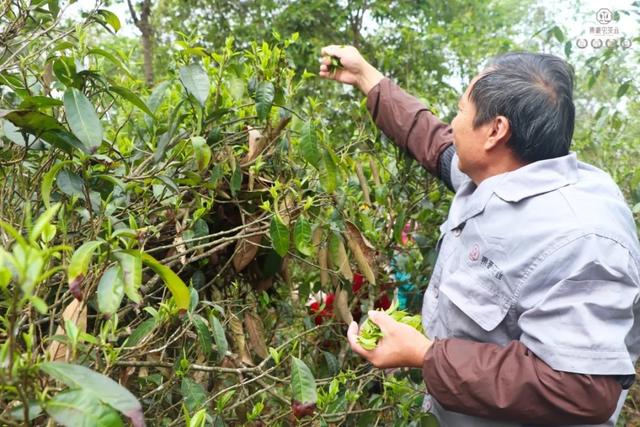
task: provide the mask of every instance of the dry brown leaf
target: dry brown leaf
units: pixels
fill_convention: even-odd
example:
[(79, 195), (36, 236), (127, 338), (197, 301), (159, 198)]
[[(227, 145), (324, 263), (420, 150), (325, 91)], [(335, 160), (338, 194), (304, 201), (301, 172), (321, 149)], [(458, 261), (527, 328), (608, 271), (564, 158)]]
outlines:
[(264, 331), (264, 326), (261, 318), (254, 312), (246, 312), (244, 318), (245, 327), (247, 331), (251, 348), (255, 353), (263, 359), (269, 355), (268, 349), (266, 343)]
[(360, 270), (367, 280), (372, 284), (376, 284), (376, 277), (374, 269), (375, 263), (375, 249), (371, 243), (367, 240), (355, 224), (349, 221), (345, 221), (346, 237), (348, 245), (356, 261)]
[(242, 164), (250, 162), (254, 160), (260, 153), (264, 147), (266, 140), (263, 136), (259, 130), (254, 129), (250, 126), (247, 127), (248, 133), (248, 151), (247, 155), (243, 158), (241, 162)]
[(250, 262), (254, 259), (258, 251), (259, 247), (258, 245), (262, 239), (262, 235), (254, 235), (241, 240), (238, 244), (238, 249), (237, 249), (233, 258), (233, 265), (236, 272), (239, 272), (245, 269)]
[(236, 346), (236, 352), (240, 357), (242, 363), (246, 365), (254, 365), (251, 357), (248, 351), (247, 351), (243, 325), (242, 321), (234, 314), (230, 314), (229, 322), (232, 334), (234, 338), (234, 342)]
[[(59, 325), (56, 330), (55, 335), (65, 335), (65, 329), (63, 326), (66, 320), (73, 322), (77, 327), (80, 332), (86, 332), (87, 318), (87, 305), (80, 301), (74, 298), (67, 306), (62, 313), (62, 325)], [(67, 346), (63, 343), (53, 340), (47, 349), (51, 361), (66, 360), (67, 356)]]
[(330, 253), (330, 259), (334, 268), (338, 269), (338, 270), (347, 281), (351, 282), (353, 279), (353, 273), (350, 266), (349, 261), (346, 250), (341, 237), (337, 244), (337, 251), (334, 253)]
[(340, 287), (338, 287), (335, 293), (335, 298), (333, 303), (334, 313), (337, 319), (342, 321), (347, 324), (349, 324), (353, 321), (353, 317), (349, 309), (348, 292)]

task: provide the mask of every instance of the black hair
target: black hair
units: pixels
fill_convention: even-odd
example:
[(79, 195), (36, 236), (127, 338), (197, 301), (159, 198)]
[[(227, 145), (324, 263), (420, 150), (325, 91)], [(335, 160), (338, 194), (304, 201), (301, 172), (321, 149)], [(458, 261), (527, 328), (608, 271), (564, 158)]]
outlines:
[(494, 57), (471, 89), (469, 97), (476, 107), (476, 114), (473, 124), (474, 129), (490, 121), (499, 115), (506, 117), (510, 123), (511, 135), (507, 143), (519, 159), (527, 163), (568, 155), (574, 130), (575, 108), (573, 101), (573, 93), (574, 75), (572, 67), (564, 60), (553, 55), (524, 52), (514, 52)]

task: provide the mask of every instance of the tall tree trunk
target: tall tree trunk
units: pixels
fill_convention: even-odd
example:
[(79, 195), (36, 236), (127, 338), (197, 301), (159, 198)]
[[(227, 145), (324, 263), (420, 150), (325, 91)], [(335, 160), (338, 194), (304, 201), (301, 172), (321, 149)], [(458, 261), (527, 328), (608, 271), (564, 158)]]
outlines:
[(130, 0), (127, 0), (130, 12), (135, 25), (140, 31), (142, 35), (143, 59), (143, 68), (146, 85), (150, 87), (153, 85), (153, 58), (154, 36), (154, 31), (151, 25), (150, 20), (152, 0), (142, 0), (140, 16), (138, 17), (134, 6)]

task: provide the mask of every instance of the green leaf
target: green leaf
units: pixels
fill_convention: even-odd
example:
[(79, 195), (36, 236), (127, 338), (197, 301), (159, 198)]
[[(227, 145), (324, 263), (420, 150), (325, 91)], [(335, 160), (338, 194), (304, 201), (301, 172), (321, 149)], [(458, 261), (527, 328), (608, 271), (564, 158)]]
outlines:
[(277, 215), (273, 215), (270, 226), (270, 236), (272, 241), (272, 245), (275, 251), (279, 256), (283, 257), (287, 254), (289, 247), (289, 231), (287, 226), (279, 219)]
[(127, 67), (125, 66), (123, 62), (116, 57), (116, 56), (105, 50), (100, 48), (95, 47), (88, 50), (87, 53), (88, 54), (101, 56), (108, 60), (113, 64), (124, 71), (127, 75), (129, 77), (133, 79), (134, 77)]
[(301, 360), (293, 356), (292, 356), (291, 379), (292, 399), (303, 404), (311, 404), (317, 402), (317, 395), (315, 378), (307, 365)]
[(169, 268), (163, 265), (150, 255), (146, 253), (142, 253), (141, 255), (143, 263), (149, 267), (162, 278), (172, 294), (174, 298), (176, 305), (181, 312), (186, 312), (189, 306), (190, 300), (190, 295), (189, 290), (180, 277)]
[(181, 384), (181, 393), (184, 400), (184, 403), (190, 413), (192, 413), (202, 407), (205, 403), (208, 396), (203, 386), (199, 383), (187, 377), (183, 377)]
[(319, 148), (319, 143), (315, 128), (311, 123), (307, 123), (303, 129), (300, 141), (300, 150), (305, 161), (312, 165), (316, 169), (320, 169), (320, 162), (322, 158), (322, 154)]
[(563, 31), (557, 26), (554, 26), (550, 31), (557, 40), (557, 41), (561, 43), (564, 42), (565, 39)]
[(306, 256), (310, 256), (314, 254), (311, 235), (312, 233), (312, 229), (311, 225), (304, 217), (300, 217), (297, 221), (294, 227), (294, 240), (296, 248), (299, 252)]
[(337, 180), (338, 170), (336, 165), (332, 157), (328, 151), (324, 151), (322, 158), (322, 166), (319, 170), (320, 181), (324, 189), (328, 193), (332, 193), (336, 190), (337, 186)]
[(191, 140), (194, 152), (195, 161), (196, 167), (199, 172), (204, 173), (208, 168), (211, 161), (212, 155), (211, 148), (207, 145), (206, 141), (203, 137), (199, 136), (193, 136)]
[(58, 380), (73, 388), (80, 388), (83, 394), (105, 403), (119, 411), (129, 418), (134, 427), (141, 427), (145, 425), (143, 417), (142, 408), (136, 397), (126, 389), (108, 377), (83, 366), (79, 365), (60, 362), (46, 362), (39, 365), (40, 369), (44, 372)]
[(86, 394), (81, 390), (72, 390), (59, 393), (46, 403), (45, 409), (52, 419), (63, 426), (72, 427), (117, 427), (124, 426), (122, 420), (116, 411), (110, 407), (102, 403), (93, 395)]
[(79, 287), (86, 276), (91, 259), (94, 253), (103, 242), (101, 241), (89, 241), (80, 246), (73, 254), (68, 266), (68, 281), (70, 290), (78, 300), (78, 295), (82, 295), (79, 291)]
[(45, 315), (48, 311), (48, 306), (46, 302), (41, 298), (35, 295), (30, 296), (30, 301), (32, 305), (39, 313)]
[(111, 314), (116, 312), (120, 305), (124, 295), (124, 286), (121, 267), (119, 265), (115, 265), (108, 268), (103, 274), (99, 282), (97, 291), (98, 307), (101, 313)]
[(105, 9), (100, 9), (96, 11), (104, 20), (109, 26), (111, 26), (114, 31), (114, 32), (118, 32), (121, 27), (121, 24), (119, 19), (117, 15), (110, 11)]
[(156, 324), (156, 319), (153, 317), (144, 321), (136, 327), (127, 339), (123, 346), (126, 347), (134, 347), (140, 342), (155, 328)]
[(210, 332), (206, 322), (204, 318), (196, 314), (194, 315), (192, 320), (196, 330), (199, 340), (202, 349), (205, 356), (208, 357), (211, 352), (212, 340)]
[(54, 118), (38, 111), (24, 110), (0, 110), (0, 117), (8, 120), (21, 130), (36, 136), (40, 136), (48, 131), (59, 130), (64, 130), (64, 127)]
[(73, 154), (73, 149), (77, 149), (85, 153), (89, 153), (89, 150), (84, 146), (82, 142), (71, 133), (63, 129), (53, 129), (40, 134), (41, 139), (69, 154)]
[(624, 96), (629, 89), (631, 85), (631, 80), (628, 80), (619, 86), (616, 94), (617, 98)]
[(56, 181), (58, 187), (63, 193), (73, 197), (76, 196), (82, 199), (86, 198), (85, 197), (84, 190), (84, 181), (76, 173), (70, 172), (66, 170), (62, 170), (57, 174)]
[(73, 58), (65, 56), (61, 56), (55, 60), (52, 65), (52, 69), (54, 74), (59, 81), (68, 87), (72, 87), (74, 84), (74, 80), (76, 77), (76, 66)]
[(90, 152), (95, 152), (102, 142), (103, 136), (103, 130), (102, 125), (93, 106), (87, 97), (81, 92), (74, 88), (70, 88), (65, 91), (63, 99), (68, 123), (72, 131)]
[[(203, 427), (207, 426), (207, 411), (204, 407), (203, 409), (201, 409), (190, 419), (188, 427)], [(216, 424), (215, 422), (214, 426), (218, 426), (217, 422)]]
[(264, 120), (268, 117), (271, 110), (275, 95), (275, 89), (273, 83), (266, 81), (261, 81), (256, 90), (255, 97), (256, 103), (256, 107), (257, 115), (259, 120)]
[(213, 332), (213, 337), (216, 345), (218, 357), (216, 361), (220, 362), (224, 359), (228, 350), (228, 343), (223, 326), (216, 316), (210, 313), (209, 318), (210, 322)]
[(145, 104), (143, 100), (130, 90), (124, 87), (116, 86), (110, 86), (108, 91), (115, 93), (123, 98), (153, 118), (154, 115), (150, 108)]
[(141, 302), (142, 298), (139, 292), (142, 280), (142, 260), (139, 252), (135, 251), (120, 251), (113, 254), (118, 261), (122, 270), (124, 286), (124, 292), (130, 300), (137, 304)]
[(20, 109), (30, 109), (45, 108), (62, 106), (63, 104), (62, 102), (56, 99), (45, 96), (28, 96), (23, 99), (19, 106)]
[(29, 234), (29, 237), (32, 242), (36, 242), (42, 234), (46, 226), (49, 225), (61, 206), (62, 205), (58, 203), (49, 208), (43, 213), (39, 217), (36, 221)]
[(232, 175), (230, 181), (230, 190), (232, 195), (235, 196), (240, 189), (241, 189), (242, 181), (242, 170), (240, 166), (236, 165), (235, 169), (233, 170)]
[(198, 64), (191, 64), (180, 68), (179, 72), (181, 81), (189, 94), (195, 97), (198, 102), (203, 106), (208, 98), (210, 86), (209, 78), (205, 70)]
[(149, 97), (147, 103), (148, 107), (150, 108), (152, 112), (156, 112), (162, 101), (168, 88), (169, 88), (172, 82), (170, 81), (163, 81), (156, 86)]

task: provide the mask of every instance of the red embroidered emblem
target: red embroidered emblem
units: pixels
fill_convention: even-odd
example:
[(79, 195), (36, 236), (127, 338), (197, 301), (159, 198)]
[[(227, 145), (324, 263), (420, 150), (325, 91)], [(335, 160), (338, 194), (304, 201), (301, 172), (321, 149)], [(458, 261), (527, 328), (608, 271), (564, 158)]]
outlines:
[(468, 255), (470, 261), (477, 261), (480, 257), (480, 248), (478, 244), (477, 243), (473, 245)]

